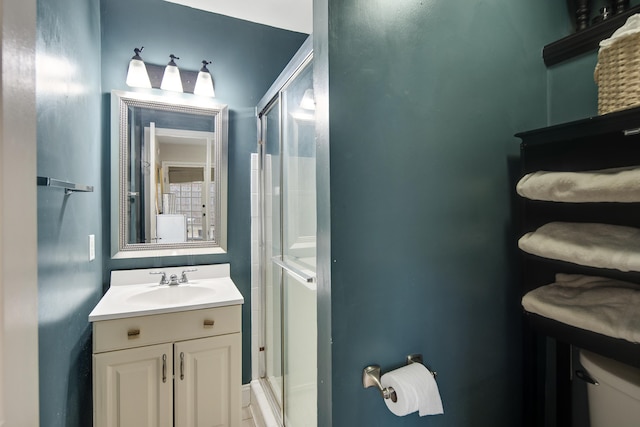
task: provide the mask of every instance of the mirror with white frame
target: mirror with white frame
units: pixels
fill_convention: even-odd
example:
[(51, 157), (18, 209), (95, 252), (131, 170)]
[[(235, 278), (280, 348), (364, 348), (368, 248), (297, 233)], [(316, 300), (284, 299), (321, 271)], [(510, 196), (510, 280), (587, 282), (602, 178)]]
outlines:
[(226, 253), (227, 237), (227, 213), (228, 107), (204, 98), (187, 95), (178, 98), (150, 95), (145, 93), (112, 91), (111, 102), (111, 236), (113, 258), (137, 258), (142, 257)]

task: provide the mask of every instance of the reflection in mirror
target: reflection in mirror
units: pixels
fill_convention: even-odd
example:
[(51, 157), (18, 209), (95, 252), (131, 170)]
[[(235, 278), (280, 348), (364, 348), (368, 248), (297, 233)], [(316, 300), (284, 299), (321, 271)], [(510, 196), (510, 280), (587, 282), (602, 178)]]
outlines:
[(112, 97), (112, 249), (114, 258), (176, 255), (225, 252), (226, 248), (227, 143), (227, 107), (194, 97), (177, 99), (114, 91)]

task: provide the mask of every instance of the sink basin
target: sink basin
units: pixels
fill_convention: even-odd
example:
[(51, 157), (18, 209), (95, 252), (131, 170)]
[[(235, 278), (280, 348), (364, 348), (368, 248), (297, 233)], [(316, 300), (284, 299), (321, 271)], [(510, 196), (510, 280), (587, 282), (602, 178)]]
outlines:
[[(112, 271), (111, 286), (90, 314), (88, 318), (90, 322), (140, 316), (235, 305), (244, 303), (244, 299), (229, 275), (230, 270), (228, 263), (219, 265), (197, 266), (197, 270), (189, 272), (189, 282), (178, 285), (160, 285), (156, 282), (149, 283), (149, 273), (157, 271), (153, 269), (132, 270)], [(187, 267), (163, 268), (167, 275), (175, 274), (180, 275)]]
[(159, 286), (151, 290), (145, 291), (132, 295), (126, 299), (128, 303), (147, 306), (156, 306), (161, 305), (165, 306), (190, 304), (209, 299), (216, 293), (215, 289), (205, 287), (184, 285), (167, 286)]

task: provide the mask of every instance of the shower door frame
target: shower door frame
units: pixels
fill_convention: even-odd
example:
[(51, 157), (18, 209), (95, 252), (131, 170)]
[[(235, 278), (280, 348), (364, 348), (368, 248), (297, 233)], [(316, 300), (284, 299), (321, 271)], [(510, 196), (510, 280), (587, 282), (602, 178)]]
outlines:
[[(266, 216), (264, 167), (265, 153), (263, 118), (273, 107), (277, 102), (280, 113), (278, 122), (279, 152), (282, 156), (283, 124), (282, 110), (283, 106), (282, 94), (295, 79), (313, 60), (313, 41), (310, 35), (261, 100), (256, 107), (257, 119), (259, 178), (258, 204), (260, 209), (259, 222), (259, 266), (260, 284), (259, 288), (260, 310), (259, 344), (258, 359), (258, 377), (262, 384), (268, 401), (269, 401), (280, 424), (285, 426), (284, 419), (285, 404), (284, 390), (280, 390), (282, 406), (279, 404), (271, 383), (267, 377), (266, 357), (267, 315), (266, 311), (267, 303), (267, 293), (265, 287), (267, 280), (267, 263), (273, 262), (267, 259)], [(284, 383), (284, 323), (280, 322), (280, 361)], [(283, 272), (280, 276), (280, 280), (284, 281), (284, 269), (281, 265)], [(280, 295), (282, 311), (282, 301), (282, 289)], [(279, 236), (281, 243), (283, 236)], [(282, 218), (282, 209), (279, 214)]]

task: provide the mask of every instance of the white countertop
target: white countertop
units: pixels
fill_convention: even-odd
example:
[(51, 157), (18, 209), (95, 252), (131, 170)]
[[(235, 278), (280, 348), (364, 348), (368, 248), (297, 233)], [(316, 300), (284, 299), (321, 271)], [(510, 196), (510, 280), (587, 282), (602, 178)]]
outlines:
[[(112, 272), (111, 285), (109, 289), (89, 315), (89, 321), (91, 322), (138, 316), (176, 312), (243, 304), (244, 298), (229, 276), (229, 264), (224, 264), (206, 266), (180, 267), (118, 271)], [(159, 285), (160, 276), (151, 276), (149, 272), (164, 271), (168, 277), (172, 274), (177, 274), (179, 278), (182, 271), (196, 267), (198, 271), (188, 272), (189, 282), (176, 285)]]

